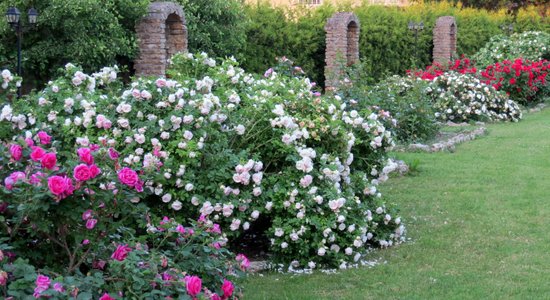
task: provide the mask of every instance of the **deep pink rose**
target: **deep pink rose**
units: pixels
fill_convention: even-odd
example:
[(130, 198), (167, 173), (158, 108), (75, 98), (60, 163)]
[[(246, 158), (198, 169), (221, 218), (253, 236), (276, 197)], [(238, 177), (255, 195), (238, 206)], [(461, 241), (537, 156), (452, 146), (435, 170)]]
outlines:
[(118, 172), (118, 177), (121, 182), (126, 185), (134, 188), (139, 181), (139, 178), (137, 172), (127, 167), (125, 167)]
[(201, 279), (197, 276), (186, 276), (185, 281), (186, 279), (186, 287), (187, 291), (190, 296), (195, 297), (199, 294), (202, 288), (202, 283)]
[(59, 201), (60, 200), (70, 195), (74, 192), (74, 187), (72, 183), (71, 179), (65, 176), (64, 177), (60, 176), (52, 176), (48, 178), (48, 187), (50, 191), (53, 194), (58, 197), (59, 197)]
[(92, 154), (92, 151), (88, 148), (79, 148), (77, 151), (78, 157), (79, 155), (80, 160), (88, 165), (90, 165), (94, 163), (94, 158)]
[(222, 299), (226, 299), (232, 296), (234, 290), (234, 286), (232, 282), (225, 279), (224, 280), (222, 287), (221, 287), (224, 294)]
[(98, 221), (97, 220), (92, 218), (93, 219), (88, 219), (86, 223), (86, 227), (88, 230), (92, 230), (94, 228)]
[(96, 144), (90, 144), (90, 149), (92, 152), (96, 151), (100, 149), (100, 145)]
[(89, 166), (90, 174), (91, 174), (91, 178), (95, 178), (96, 177), (101, 173), (101, 169), (98, 168), (97, 165), (93, 164)]
[(51, 136), (49, 136), (46, 132), (42, 131), (39, 131), (37, 135), (40, 140), (40, 143), (44, 145), (50, 144), (51, 142)]
[(113, 148), (109, 148), (108, 150), (110, 159), (115, 160), (117, 160), (119, 157), (119, 153)]
[(12, 144), (9, 149), (11, 156), (14, 160), (19, 161), (22, 157), (22, 148), (21, 146), (16, 144)]
[(117, 248), (114, 252), (111, 257), (112, 258), (116, 260), (121, 261), (125, 260), (129, 252), (133, 251), (132, 250), (129, 246), (125, 244), (126, 245), (121, 245), (117, 246)]
[(240, 262), (240, 267), (243, 271), (249, 268), (250, 264), (250, 262), (248, 258), (243, 254), (238, 254), (236, 257), (236, 261), (239, 262)]
[(23, 181), (26, 177), (25, 173), (18, 171), (11, 173), (4, 181), (6, 189), (11, 190), (12, 190), (14, 185), (19, 181)]
[(104, 293), (99, 299), (100, 300), (115, 300), (115, 298), (111, 297), (108, 293)]
[(82, 220), (87, 220), (91, 218), (92, 218), (93, 214), (93, 211), (90, 209), (86, 210), (82, 215)]
[(41, 164), (43, 168), (47, 169), (52, 170), (55, 168), (57, 161), (56, 154), (54, 153), (47, 153), (45, 154), (44, 154), (41, 160)]
[(31, 159), (36, 162), (39, 162), (46, 153), (47, 152), (43, 149), (37, 146), (32, 148), (32, 151), (30, 155)]
[(215, 294), (212, 294), (210, 299), (213, 300), (222, 300), (222, 299), (218, 294), (214, 293)]
[(86, 181), (92, 178), (92, 175), (90, 169), (87, 165), (83, 164), (82, 164), (75, 166), (73, 173), (74, 173), (73, 176), (76, 180), (81, 181)]
[(37, 172), (31, 175), (30, 179), (30, 183), (33, 185), (40, 186), (43, 178), (46, 176), (45, 174), (39, 171), (37, 171)]
[(33, 294), (35, 298), (39, 298), (40, 293), (44, 292), (44, 291), (48, 290), (51, 282), (49, 276), (39, 275), (38, 276), (35, 282), (36, 286), (34, 290), (34, 294)]

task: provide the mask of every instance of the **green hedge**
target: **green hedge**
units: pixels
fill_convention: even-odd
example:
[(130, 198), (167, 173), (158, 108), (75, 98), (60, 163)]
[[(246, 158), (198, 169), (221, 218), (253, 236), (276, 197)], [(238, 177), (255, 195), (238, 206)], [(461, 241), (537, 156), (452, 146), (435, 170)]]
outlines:
[[(353, 8), (361, 21), (360, 55), (372, 84), (391, 74), (403, 74), (405, 70), (416, 66), (421, 67), (431, 64), (433, 44), (432, 39), (432, 29), (438, 17), (450, 15), (456, 17), (458, 26), (458, 54), (472, 55), (486, 43), (493, 36), (501, 33), (500, 24), (513, 22), (503, 11), (489, 11), (470, 8), (459, 8), (447, 2), (426, 4), (418, 3), (406, 8), (365, 5)], [(264, 3), (249, 6), (246, 10), (251, 23), (248, 29), (244, 68), (252, 71), (261, 72), (273, 65), (276, 56), (287, 56), (304, 69), (312, 79), (322, 83), (324, 76), (325, 33), (323, 28), (327, 19), (336, 11), (349, 11), (350, 7), (324, 5), (314, 10), (307, 10), (302, 7), (282, 8), (274, 8)], [(550, 32), (550, 23), (539, 16), (535, 8), (520, 11), (515, 24), (516, 32), (534, 30)], [(414, 36), (407, 28), (407, 22), (412, 21), (424, 21), (425, 29), (419, 34), (418, 47), (418, 61), (415, 61), (415, 43)]]

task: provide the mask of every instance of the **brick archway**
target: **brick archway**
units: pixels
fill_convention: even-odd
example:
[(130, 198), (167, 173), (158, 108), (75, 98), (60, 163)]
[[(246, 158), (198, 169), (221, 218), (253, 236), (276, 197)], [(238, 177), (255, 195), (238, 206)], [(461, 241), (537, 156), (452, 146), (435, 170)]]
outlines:
[(344, 59), (347, 66), (351, 65), (359, 62), (359, 47), (360, 25), (359, 19), (355, 14), (348, 12), (341, 12), (333, 15), (327, 22), (325, 26), (326, 35), (325, 78), (325, 85), (327, 90), (333, 89), (336, 85), (336, 81), (341, 71), (341, 63), (340, 59)]
[(172, 2), (152, 2), (148, 8), (148, 13), (139, 23), (136, 27), (139, 47), (139, 55), (135, 62), (136, 76), (164, 76), (166, 72), (166, 68), (169, 58), (174, 54), (178, 52), (187, 51), (187, 30), (184, 13), (181, 6)]
[(451, 60), (457, 51), (457, 27), (455, 18), (451, 16), (443, 16), (445, 17), (440, 17), (436, 20), (436, 24), (433, 31), (433, 41), (434, 45), (433, 56), (433, 62), (446, 63)]

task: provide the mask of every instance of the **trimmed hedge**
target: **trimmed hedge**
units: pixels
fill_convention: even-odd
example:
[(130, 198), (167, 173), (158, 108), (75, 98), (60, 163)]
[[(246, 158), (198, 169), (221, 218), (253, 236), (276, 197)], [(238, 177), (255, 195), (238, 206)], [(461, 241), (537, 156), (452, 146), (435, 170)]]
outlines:
[[(458, 25), (458, 54), (473, 55), (493, 36), (502, 33), (499, 26), (504, 23), (510, 23), (511, 19), (506, 15), (505, 10), (493, 11), (457, 7), (448, 2), (430, 3), (432, 4), (417, 3), (406, 8), (365, 5), (353, 8), (361, 23), (360, 56), (365, 66), (370, 83), (376, 82), (391, 74), (404, 74), (405, 70), (415, 67), (415, 46), (414, 35), (406, 28), (409, 21), (423, 21), (426, 29), (420, 33), (417, 46), (418, 58), (416, 66), (421, 67), (431, 64), (433, 44), (432, 39), (432, 29), (438, 16), (455, 15)], [(306, 71), (309, 77), (318, 82), (324, 83), (325, 22), (335, 11), (349, 11), (351, 7), (323, 5), (314, 10), (307, 10), (301, 7), (274, 8), (264, 3), (247, 6), (246, 11), (251, 21), (247, 35), (247, 46), (244, 55), (245, 59), (243, 67), (249, 71), (263, 72), (273, 64), (276, 56), (287, 56)], [(550, 23), (539, 16), (535, 7), (519, 11), (514, 30), (518, 32), (533, 30), (550, 32)]]

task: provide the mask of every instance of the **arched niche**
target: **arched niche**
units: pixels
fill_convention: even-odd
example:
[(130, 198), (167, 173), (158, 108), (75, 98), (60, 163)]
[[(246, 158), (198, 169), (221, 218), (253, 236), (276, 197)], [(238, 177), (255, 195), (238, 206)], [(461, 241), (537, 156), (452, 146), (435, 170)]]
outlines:
[(445, 16), (437, 18), (435, 26), (433, 30), (433, 41), (434, 45), (433, 54), (433, 62), (445, 63), (449, 62), (456, 53), (457, 51), (457, 26), (455, 18), (451, 16)]
[(135, 62), (134, 66), (137, 76), (164, 76), (166, 72), (166, 67), (171, 56), (178, 52), (187, 51), (187, 28), (185, 24), (185, 17), (181, 6), (172, 2), (152, 2), (148, 8), (148, 14), (137, 24), (136, 28), (138, 39), (139, 51), (139, 55)]
[(336, 86), (336, 81), (342, 71), (342, 63), (348, 66), (359, 62), (359, 47), (360, 25), (359, 20), (355, 14), (348, 12), (341, 12), (333, 15), (327, 22), (325, 26), (326, 35), (325, 72), (325, 86), (327, 90), (333, 90)]

